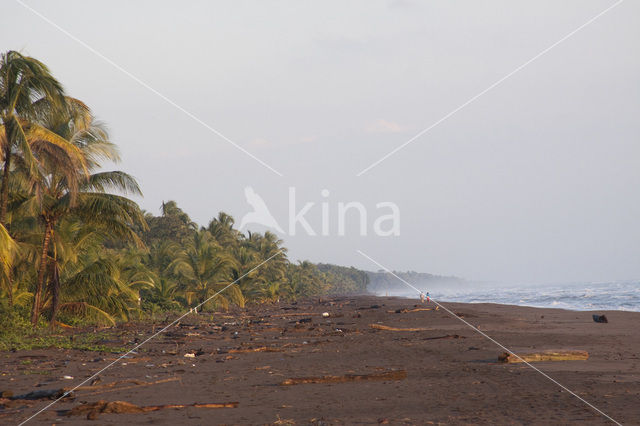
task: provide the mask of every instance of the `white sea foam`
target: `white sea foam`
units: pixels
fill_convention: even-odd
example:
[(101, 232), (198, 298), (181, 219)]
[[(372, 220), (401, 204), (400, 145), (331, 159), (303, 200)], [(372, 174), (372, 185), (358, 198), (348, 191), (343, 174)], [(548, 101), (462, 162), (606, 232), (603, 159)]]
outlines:
[[(581, 283), (527, 286), (494, 286), (480, 285), (476, 287), (472, 286), (430, 289), (424, 288), (435, 300), (471, 303), (494, 303), (549, 308), (556, 308), (576, 310), (607, 310), (640, 311), (640, 281), (625, 281), (623, 282), (597, 283)], [(408, 291), (397, 293), (388, 293), (391, 295), (409, 297), (418, 297), (413, 293)]]

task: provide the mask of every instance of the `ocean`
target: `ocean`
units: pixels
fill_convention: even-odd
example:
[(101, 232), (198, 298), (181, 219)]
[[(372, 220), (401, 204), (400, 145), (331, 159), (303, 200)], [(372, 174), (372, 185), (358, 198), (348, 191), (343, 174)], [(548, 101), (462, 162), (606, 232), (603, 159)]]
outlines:
[[(431, 297), (438, 301), (462, 302), (467, 303), (494, 303), (547, 308), (557, 308), (583, 311), (590, 310), (607, 310), (640, 311), (640, 281), (625, 281), (620, 282), (553, 284), (526, 286), (490, 286), (485, 283), (476, 285), (470, 284), (462, 286), (451, 286), (447, 288), (424, 288), (425, 292), (429, 291)], [(414, 289), (405, 291), (396, 291), (378, 294), (383, 295), (407, 297), (419, 299)]]

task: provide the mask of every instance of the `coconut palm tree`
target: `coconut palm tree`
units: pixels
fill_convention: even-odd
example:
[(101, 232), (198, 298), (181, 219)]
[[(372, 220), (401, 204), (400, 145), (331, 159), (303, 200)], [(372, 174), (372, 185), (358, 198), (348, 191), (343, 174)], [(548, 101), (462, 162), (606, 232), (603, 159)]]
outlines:
[(260, 294), (264, 293), (266, 287), (278, 289), (286, 280), (286, 274), (288, 261), (286, 255), (287, 250), (282, 246), (283, 242), (274, 234), (268, 231), (263, 235), (256, 233), (250, 233), (245, 245), (249, 246), (254, 250), (257, 264), (261, 265), (259, 269), (256, 278), (257, 284), (262, 288), (256, 292)]
[(181, 304), (176, 300), (179, 288), (176, 282), (168, 278), (161, 277), (154, 281), (153, 286), (144, 290), (147, 295), (147, 298), (151, 303), (150, 307), (152, 312), (158, 307), (163, 310), (173, 310), (181, 308)]
[(0, 56), (0, 158), (2, 166), (2, 174), (0, 182), (0, 224), (6, 224), (6, 219), (9, 197), (9, 179), (14, 158), (19, 155), (30, 173), (35, 172), (37, 162), (32, 149), (32, 143), (37, 140), (41, 150), (46, 149), (59, 157), (66, 156), (67, 161), (73, 163), (81, 160), (78, 150), (66, 140), (50, 130), (36, 123), (40, 115), (58, 109), (64, 109), (65, 103), (62, 86), (51, 74), (49, 70), (44, 64), (37, 60), (14, 51), (8, 51)]
[[(170, 268), (184, 280), (184, 288), (188, 304), (194, 304), (193, 296), (200, 303), (204, 302), (214, 294), (232, 282), (229, 274), (235, 260), (230, 254), (217, 244), (208, 231), (202, 230), (195, 233), (183, 250), (178, 253)], [(212, 304), (227, 307), (230, 300), (243, 306), (245, 301), (238, 285), (232, 285), (225, 293), (220, 295)]]
[(259, 269), (254, 267), (257, 265), (257, 253), (249, 246), (236, 244), (231, 250), (234, 261), (230, 271), (230, 279), (236, 283), (245, 299), (249, 299), (258, 295), (256, 292), (262, 282), (259, 277), (260, 273)]
[(298, 296), (309, 297), (325, 294), (330, 287), (326, 281), (326, 275), (321, 272), (316, 265), (308, 261), (300, 261), (296, 264), (290, 264), (287, 270), (286, 288), (289, 294), (289, 297), (294, 298)]
[[(47, 150), (39, 150), (37, 154), (39, 158), (37, 172), (30, 180), (29, 196), (18, 209), (25, 216), (37, 216), (43, 225), (42, 240), (31, 322), (36, 325), (42, 306), (42, 297), (47, 269), (50, 245), (55, 239), (55, 234), (59, 224), (64, 220), (76, 220), (98, 233), (114, 238), (120, 238), (143, 245), (133, 229), (135, 223), (145, 224), (143, 215), (136, 203), (122, 196), (108, 192), (113, 190), (126, 193), (142, 194), (135, 180), (127, 174), (119, 171), (95, 172), (101, 165), (101, 160), (119, 161), (119, 156), (116, 147), (109, 140), (105, 129), (99, 122), (95, 121), (88, 108), (79, 101), (67, 98), (68, 107), (43, 118), (42, 121), (46, 127), (78, 148), (83, 156), (83, 164), (75, 166), (75, 173), (69, 173), (69, 163), (61, 163), (58, 158)], [(54, 269), (49, 272), (55, 275)]]
[(139, 310), (139, 290), (143, 285), (139, 282), (131, 282), (126, 279), (126, 274), (121, 270), (117, 260), (112, 256), (106, 256), (98, 250), (93, 250), (81, 253), (78, 262), (65, 265), (58, 276), (62, 289), (59, 311), (89, 318), (99, 322), (114, 324), (116, 319), (127, 320), (131, 318), (132, 313)]
[(14, 260), (18, 253), (18, 245), (9, 234), (3, 225), (0, 223), (0, 283), (7, 293), (9, 304), (11, 307), (13, 304), (13, 285), (11, 277), (12, 267)]
[(226, 213), (221, 211), (218, 216), (210, 221), (207, 228), (215, 240), (221, 245), (225, 247), (229, 247), (234, 245), (237, 243), (238, 239), (241, 234), (233, 228), (235, 221), (233, 217)]

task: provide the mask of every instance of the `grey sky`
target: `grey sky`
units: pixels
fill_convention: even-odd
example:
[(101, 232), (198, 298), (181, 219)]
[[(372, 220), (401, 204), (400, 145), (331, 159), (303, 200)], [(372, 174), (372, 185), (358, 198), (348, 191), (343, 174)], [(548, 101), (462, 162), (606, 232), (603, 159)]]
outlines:
[(144, 191), (143, 208), (157, 213), (162, 200), (174, 199), (201, 225), (222, 209), (240, 219), (248, 210), (243, 189), (250, 184), (265, 200), (275, 217), (286, 226), (288, 186), (296, 186), (298, 202), (316, 201), (307, 219), (319, 230), (321, 189), (330, 190), (331, 225), (334, 230), (338, 201), (361, 201), (369, 210), (371, 225), (376, 216), (375, 202), (394, 201), (401, 209), (401, 236), (391, 238), (359, 237), (355, 219), (346, 237), (284, 237), (292, 257), (377, 269), (354, 251), (360, 249), (392, 268), (458, 275), (473, 279), (525, 282), (634, 279), (640, 277), (640, 51), (639, 2), (626, 1), (404, 149), (359, 178), (355, 174), (600, 12), (615, 1), (500, 1), (232, 2), (86, 1), (52, 2), (31, 0), (27, 3), (284, 174), (277, 176), (18, 4), (6, 0), (0, 20), (0, 50), (18, 49), (46, 62), (72, 95), (86, 101), (109, 127), (124, 156), (120, 167), (138, 177)]

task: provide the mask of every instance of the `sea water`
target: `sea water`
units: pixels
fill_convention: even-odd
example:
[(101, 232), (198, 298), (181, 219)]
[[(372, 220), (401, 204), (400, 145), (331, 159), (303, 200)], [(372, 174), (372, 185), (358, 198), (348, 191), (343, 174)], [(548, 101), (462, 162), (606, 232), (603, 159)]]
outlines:
[[(557, 308), (575, 310), (607, 310), (640, 311), (640, 281), (625, 281), (621, 282), (583, 283), (508, 286), (503, 285), (471, 284), (446, 288), (442, 287), (431, 289), (425, 287), (424, 291), (429, 292), (431, 297), (439, 301), (445, 301), (469, 303), (495, 303), (546, 308)], [(420, 297), (415, 291), (403, 291), (392, 295), (416, 298)]]

